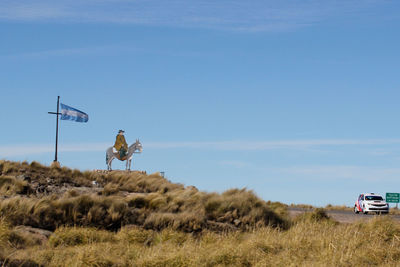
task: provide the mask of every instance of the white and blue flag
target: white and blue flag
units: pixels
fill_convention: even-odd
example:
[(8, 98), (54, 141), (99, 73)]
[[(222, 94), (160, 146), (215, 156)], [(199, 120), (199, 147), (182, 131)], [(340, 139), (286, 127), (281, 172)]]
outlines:
[(88, 115), (85, 113), (77, 109), (71, 107), (67, 105), (60, 103), (61, 107), (61, 120), (70, 120), (78, 122), (88, 122)]

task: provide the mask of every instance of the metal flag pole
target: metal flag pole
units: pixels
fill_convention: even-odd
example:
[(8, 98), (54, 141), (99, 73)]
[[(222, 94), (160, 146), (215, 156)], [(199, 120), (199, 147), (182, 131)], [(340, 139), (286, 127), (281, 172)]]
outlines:
[(59, 115), (61, 115), (61, 113), (59, 113), (59, 104), (60, 96), (58, 96), (57, 99), (57, 112), (49, 112), (47, 113), (56, 115), (56, 134), (55, 151), (55, 157), (54, 162), (56, 162), (58, 161), (57, 157), (58, 149), (58, 129), (59, 119)]

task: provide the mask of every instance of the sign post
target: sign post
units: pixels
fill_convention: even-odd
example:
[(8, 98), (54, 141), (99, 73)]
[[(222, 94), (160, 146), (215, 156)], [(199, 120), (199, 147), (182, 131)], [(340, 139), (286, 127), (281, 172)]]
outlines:
[(386, 193), (386, 202), (389, 203), (396, 203), (396, 209), (398, 208), (398, 204), (400, 201), (400, 193)]

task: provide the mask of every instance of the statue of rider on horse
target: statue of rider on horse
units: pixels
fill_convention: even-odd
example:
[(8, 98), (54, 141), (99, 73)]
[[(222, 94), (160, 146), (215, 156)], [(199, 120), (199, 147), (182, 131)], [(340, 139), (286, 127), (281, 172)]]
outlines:
[(126, 164), (126, 170), (130, 170), (130, 167), (132, 159), (134, 153), (141, 153), (142, 151), (142, 145), (138, 139), (137, 139), (135, 143), (128, 147), (128, 145), (125, 139), (123, 130), (119, 130), (114, 146), (107, 149), (106, 154), (106, 163), (109, 171), (110, 169), (111, 171), (111, 164), (113, 159), (116, 158), (122, 161), (127, 161)]

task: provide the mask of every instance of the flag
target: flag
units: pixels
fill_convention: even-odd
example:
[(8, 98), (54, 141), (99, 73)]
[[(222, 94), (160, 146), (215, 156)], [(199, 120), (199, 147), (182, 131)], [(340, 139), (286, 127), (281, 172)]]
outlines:
[(77, 109), (71, 107), (67, 105), (60, 103), (61, 107), (61, 120), (70, 120), (78, 122), (87, 122), (88, 120), (88, 115), (85, 113)]

